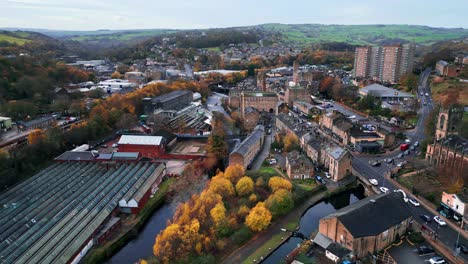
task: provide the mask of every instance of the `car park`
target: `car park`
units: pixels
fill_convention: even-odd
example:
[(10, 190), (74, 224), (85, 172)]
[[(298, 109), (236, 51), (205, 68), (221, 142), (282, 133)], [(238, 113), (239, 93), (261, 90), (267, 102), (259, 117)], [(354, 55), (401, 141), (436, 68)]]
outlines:
[(382, 193), (386, 193), (390, 190), (389, 189), (385, 187), (381, 187), (379, 188)]
[(441, 226), (446, 226), (447, 224), (442, 218), (438, 216), (434, 216), (434, 218), (433, 218), (435, 222)]
[(431, 258), (430, 257), (429, 262), (431, 264), (442, 264), (447, 262), (441, 257), (439, 256), (435, 256)]
[(432, 218), (428, 215), (421, 214), (420, 217), (421, 219), (427, 223), (430, 223), (432, 220)]
[(430, 247), (426, 246), (420, 246), (418, 249), (418, 254), (420, 255), (424, 255), (431, 254), (435, 253), (435, 250)]
[(413, 198), (409, 198), (409, 202), (415, 206), (417, 207), (421, 205), (420, 204), (417, 200)]
[(373, 185), (377, 186), (378, 185), (378, 181), (375, 179), (369, 179), (369, 182)]

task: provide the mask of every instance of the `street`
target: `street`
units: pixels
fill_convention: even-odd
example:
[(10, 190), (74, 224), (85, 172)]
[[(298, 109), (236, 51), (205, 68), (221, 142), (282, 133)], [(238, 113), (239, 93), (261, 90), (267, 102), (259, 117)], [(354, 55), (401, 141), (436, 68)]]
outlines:
[[(396, 187), (384, 177), (385, 173), (397, 165), (385, 163), (382, 159), (392, 158), (395, 160), (395, 164), (403, 160), (407, 159), (407, 156), (400, 159), (396, 157), (401, 151), (397, 150), (390, 153), (378, 156), (358, 155), (354, 155), (352, 164), (354, 169), (367, 179), (375, 179), (379, 182), (378, 187), (385, 187), (392, 191), (396, 189)], [(421, 100), (421, 108), (419, 112), (419, 118), (416, 128), (406, 133), (407, 137), (411, 139), (411, 143), (417, 141), (422, 142), (425, 137), (425, 120), (434, 107), (431, 97), (431, 93), (428, 81), (430, 74), (430, 68), (421, 73), (418, 92), (418, 96)], [(434, 221), (426, 226), (437, 232), (437, 239), (443, 243), (447, 247), (453, 249), (459, 233), (449, 226), (437, 228), (437, 225)], [(407, 203), (408, 208), (417, 222), (424, 224), (424, 222), (419, 215), (430, 215), (432, 219), (433, 215), (430, 211), (423, 206), (416, 207), (409, 203)], [(381, 165), (376, 167), (370, 165), (368, 161), (377, 159), (382, 161)], [(468, 241), (463, 236), (459, 236), (459, 242), (466, 245)], [(468, 256), (462, 253), (461, 257), (468, 262)], [(412, 151), (410, 155), (416, 155), (416, 151)]]

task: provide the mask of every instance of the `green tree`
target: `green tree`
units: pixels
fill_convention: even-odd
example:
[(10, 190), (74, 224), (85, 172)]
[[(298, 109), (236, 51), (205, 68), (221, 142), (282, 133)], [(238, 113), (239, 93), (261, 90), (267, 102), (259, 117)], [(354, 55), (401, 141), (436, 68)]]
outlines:
[(279, 189), (269, 196), (265, 203), (267, 208), (270, 209), (271, 212), (275, 218), (277, 217), (285, 214), (294, 208), (294, 201), (291, 192), (288, 191), (284, 189)]

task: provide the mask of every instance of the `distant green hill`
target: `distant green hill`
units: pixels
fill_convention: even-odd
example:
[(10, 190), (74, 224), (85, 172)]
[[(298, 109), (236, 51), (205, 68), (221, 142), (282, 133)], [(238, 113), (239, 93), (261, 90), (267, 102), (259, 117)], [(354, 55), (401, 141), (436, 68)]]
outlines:
[(468, 29), (458, 28), (434, 28), (426, 26), (408, 25), (331, 25), (309, 24), (262, 24), (254, 27), (270, 33), (280, 33), (283, 41), (288, 42), (303, 44), (322, 42), (343, 42), (360, 45), (393, 43), (397, 41), (408, 42), (414, 42), (425, 45), (429, 45), (442, 40), (459, 39), (468, 38)]
[(27, 42), (31, 41), (30, 36), (30, 34), (26, 32), (14, 32), (4, 31), (0, 31), (0, 42), (5, 42), (9, 44), (18, 45), (23, 45)]

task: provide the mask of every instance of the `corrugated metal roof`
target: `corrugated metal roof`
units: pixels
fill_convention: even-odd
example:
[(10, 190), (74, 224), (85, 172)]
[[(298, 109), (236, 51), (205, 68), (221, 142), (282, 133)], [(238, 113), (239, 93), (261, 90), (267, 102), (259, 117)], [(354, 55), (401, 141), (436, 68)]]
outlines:
[(119, 145), (124, 144), (143, 145), (160, 145), (162, 140), (162, 136), (148, 136), (128, 135), (122, 135), (118, 143)]

